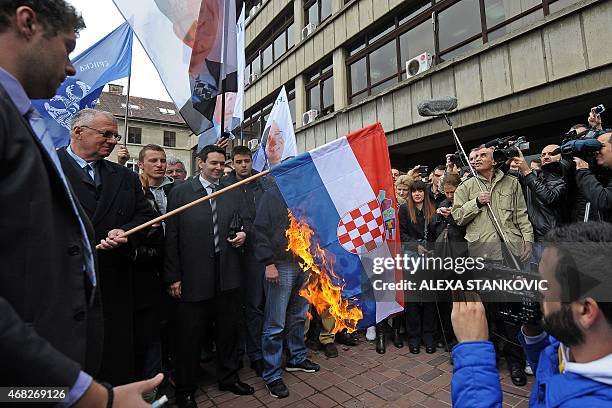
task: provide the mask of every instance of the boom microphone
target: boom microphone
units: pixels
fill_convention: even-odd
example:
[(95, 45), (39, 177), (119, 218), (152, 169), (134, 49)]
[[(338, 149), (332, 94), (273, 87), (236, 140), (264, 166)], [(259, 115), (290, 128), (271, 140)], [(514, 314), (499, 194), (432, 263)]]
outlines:
[(417, 106), (418, 111), (419, 115), (424, 117), (439, 116), (445, 115), (450, 113), (457, 108), (457, 98), (453, 97), (445, 97), (445, 98), (433, 100), (428, 100), (420, 102)]

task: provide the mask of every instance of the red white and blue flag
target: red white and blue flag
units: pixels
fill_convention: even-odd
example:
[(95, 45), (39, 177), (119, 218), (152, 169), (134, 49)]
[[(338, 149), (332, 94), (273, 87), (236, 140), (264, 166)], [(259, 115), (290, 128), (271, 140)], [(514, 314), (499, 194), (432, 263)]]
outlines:
[(376, 258), (395, 258), (400, 246), (399, 226), (386, 137), (380, 124), (376, 123), (273, 167), (272, 173), (289, 208), (296, 219), (306, 222), (314, 232), (314, 240), (329, 254), (334, 271), (342, 282), (334, 282), (342, 287), (342, 296), (357, 304), (365, 316), (359, 323), (359, 327), (368, 327), (403, 309), (403, 291), (374, 290), (373, 281), (378, 280), (388, 283), (395, 283), (400, 276), (395, 269), (385, 270), (380, 274), (374, 274), (374, 263)]

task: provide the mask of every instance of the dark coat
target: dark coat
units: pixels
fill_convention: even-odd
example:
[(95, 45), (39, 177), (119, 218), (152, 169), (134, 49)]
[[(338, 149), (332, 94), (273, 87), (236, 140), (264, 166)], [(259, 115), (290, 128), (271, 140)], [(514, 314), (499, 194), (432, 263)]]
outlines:
[[(161, 304), (163, 292), (165, 290), (162, 279), (165, 241), (164, 238), (164, 230), (161, 226), (158, 228), (151, 228), (146, 237), (136, 249), (134, 257), (134, 304), (135, 310), (141, 310), (148, 307), (157, 306)], [(145, 196), (154, 209), (157, 216), (161, 215), (158, 207), (155, 202), (153, 194), (148, 188), (145, 192)], [(167, 196), (175, 185), (174, 182), (161, 187)]]
[(590, 219), (602, 221), (612, 222), (612, 178), (608, 172), (602, 175), (598, 178), (588, 169), (577, 170), (575, 175), (577, 185), (580, 191), (591, 205), (590, 211), (591, 215)]
[[(104, 341), (103, 361), (100, 373), (100, 378), (114, 385), (126, 383), (133, 380), (133, 312), (134, 308), (133, 273), (133, 260), (134, 250), (146, 236), (146, 231), (129, 237), (129, 243), (114, 250), (106, 251), (98, 251), (101, 281), (102, 301), (105, 312), (105, 332), (109, 334)], [(94, 227), (96, 243), (107, 237), (109, 231), (113, 229), (128, 230), (152, 219), (156, 214), (145, 198), (140, 181), (136, 173), (127, 168), (106, 160), (100, 160), (97, 164), (96, 172), (100, 172), (102, 184), (96, 201), (96, 188), (92, 181), (63, 148), (57, 151), (65, 173), (71, 184), (81, 204), (90, 218)]]
[(567, 184), (561, 175), (551, 169), (558, 166), (554, 163), (550, 163), (542, 167), (542, 171), (537, 173), (531, 172), (526, 177), (518, 172), (518, 178), (523, 189), (529, 218), (533, 226), (535, 239), (541, 241), (548, 231), (563, 223), (568, 189)]
[[(254, 220), (256, 216), (256, 212), (257, 208), (265, 189), (265, 184), (262, 180), (262, 178), (259, 178), (254, 181), (243, 185), (237, 188), (240, 193), (241, 202), (240, 207), (249, 214), (249, 219)], [(223, 177), (220, 181), (221, 186), (224, 187), (237, 183), (239, 181), (236, 176), (236, 172), (234, 169), (231, 173)], [(252, 252), (254, 240), (253, 239), (252, 231), (245, 231), (248, 237), (245, 249), (248, 252)], [(258, 171), (252, 170), (252, 175), (258, 174)]]
[[(168, 219), (166, 226), (164, 273), (164, 282), (168, 285), (178, 281), (182, 281), (182, 291), (181, 302), (196, 302), (214, 298), (217, 292), (215, 285), (215, 257), (214, 238), (211, 207), (208, 201), (192, 207)], [(251, 222), (247, 213), (240, 208), (240, 195), (238, 191), (230, 191), (217, 197), (216, 202), (220, 252), (220, 263), (219, 290), (224, 291), (240, 288), (240, 248), (233, 248), (226, 240), (229, 235), (229, 227), (234, 214), (238, 213), (242, 219), (245, 230), (249, 230)], [(198, 177), (193, 178), (173, 188), (168, 198), (168, 212), (207, 195)]]
[(272, 184), (270, 188), (266, 190), (262, 197), (257, 211), (257, 215), (253, 226), (255, 242), (255, 256), (258, 262), (262, 263), (266, 266), (280, 262), (294, 262), (295, 258), (290, 251), (287, 251), (288, 242), (285, 232), (289, 227), (290, 223), (289, 219), (287, 206), (276, 184)]
[[(452, 257), (450, 258), (465, 257), (468, 255), (467, 241), (465, 239), (465, 227), (458, 226), (452, 216), (452, 214), (445, 218), (437, 214), (432, 217), (431, 227), (432, 235), (429, 237), (437, 242), (434, 247), (435, 255), (439, 257)], [(452, 208), (452, 204), (448, 199), (441, 202), (440, 207)], [(444, 235), (446, 229), (446, 235)]]
[[(83, 252), (80, 226), (60, 175), (26, 120), (20, 114), (0, 84), (0, 214), (0, 260), (0, 385), (71, 387), (82, 369), (96, 376), (100, 364), (103, 334), (101, 302), (98, 289), (93, 290), (88, 278), (83, 271)], [(90, 239), (93, 244), (93, 230), (81, 207), (77, 205)]]

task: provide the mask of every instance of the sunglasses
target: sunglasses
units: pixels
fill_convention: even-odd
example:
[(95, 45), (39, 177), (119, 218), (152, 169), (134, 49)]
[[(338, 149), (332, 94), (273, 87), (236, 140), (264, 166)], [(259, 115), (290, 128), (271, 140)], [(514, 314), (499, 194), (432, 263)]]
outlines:
[(98, 133), (104, 137), (108, 139), (113, 138), (115, 138), (116, 141), (120, 141), (123, 137), (117, 133), (113, 132), (109, 130), (104, 131), (97, 129), (84, 125), (80, 125), (80, 127), (89, 129)]

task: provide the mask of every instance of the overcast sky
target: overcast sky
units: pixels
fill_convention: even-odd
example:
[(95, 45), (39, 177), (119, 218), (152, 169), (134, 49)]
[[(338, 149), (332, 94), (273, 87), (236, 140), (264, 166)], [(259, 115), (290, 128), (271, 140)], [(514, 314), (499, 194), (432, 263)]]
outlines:
[[(125, 21), (111, 0), (67, 0), (83, 15), (87, 28), (80, 32), (75, 51), (71, 55), (72, 59)], [(135, 36), (134, 38), (131, 87), (130, 96), (136, 96), (171, 101), (155, 69)], [(127, 78), (116, 82), (127, 86)]]

